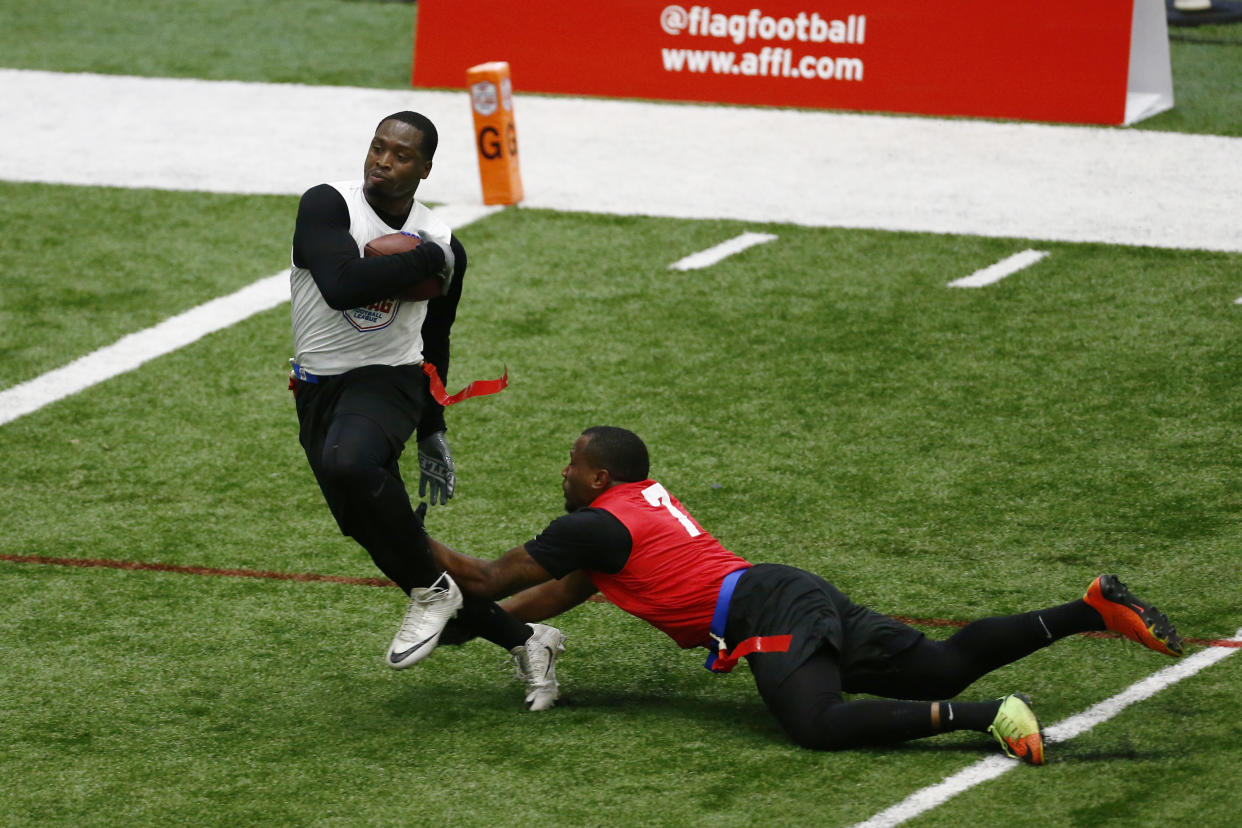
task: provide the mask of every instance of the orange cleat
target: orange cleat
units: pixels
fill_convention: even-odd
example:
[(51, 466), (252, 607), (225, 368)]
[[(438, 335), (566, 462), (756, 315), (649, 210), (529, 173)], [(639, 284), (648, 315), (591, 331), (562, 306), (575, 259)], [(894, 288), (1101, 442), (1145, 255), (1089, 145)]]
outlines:
[(1102, 575), (1093, 580), (1083, 599), (1101, 615), (1107, 628), (1151, 649), (1175, 657), (1180, 657), (1184, 651), (1183, 641), (1167, 617), (1153, 606), (1134, 596), (1116, 575)]

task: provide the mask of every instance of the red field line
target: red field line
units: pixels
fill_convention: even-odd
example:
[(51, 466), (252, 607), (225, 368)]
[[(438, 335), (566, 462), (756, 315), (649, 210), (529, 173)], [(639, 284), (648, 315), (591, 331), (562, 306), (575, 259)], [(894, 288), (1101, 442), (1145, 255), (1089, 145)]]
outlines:
[[(167, 572), (179, 574), (284, 580), (304, 582), (326, 582), (378, 587), (390, 587), (396, 585), (386, 578), (363, 578), (307, 573), (292, 573), (238, 569), (231, 569), (103, 559), (86, 559), (0, 554), (0, 561), (60, 566), (112, 568), (117, 569)], [(898, 620), (911, 625), (937, 627), (964, 627), (969, 621), (892, 616)], [(1210, 640), (1191, 638), (1184, 638), (1186, 643), (1200, 646), (1242, 648), (1242, 641), (1218, 639)], [(1117, 634), (1109, 632), (1087, 632), (1086, 637), (1117, 638)], [(607, 600), (597, 595), (598, 600)]]
[(392, 581), (382, 578), (362, 578), (306, 573), (291, 573), (237, 569), (230, 569), (102, 559), (86, 559), (0, 554), (0, 560), (19, 563), (27, 563), (62, 566), (89, 567), (168, 572), (180, 574), (286, 580), (308, 582), (328, 582), (380, 587), (395, 586)]

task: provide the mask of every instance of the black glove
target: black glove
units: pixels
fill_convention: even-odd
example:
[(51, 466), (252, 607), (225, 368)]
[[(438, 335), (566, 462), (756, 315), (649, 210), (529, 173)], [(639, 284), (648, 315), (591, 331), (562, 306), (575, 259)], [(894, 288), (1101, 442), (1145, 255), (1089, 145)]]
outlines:
[(429, 502), (434, 505), (439, 497), (439, 502), (442, 506), (453, 496), (455, 488), (455, 470), (450, 450), (443, 431), (438, 431), (418, 442), (418, 457), (420, 473), (419, 498), (425, 497), (429, 488), (430, 492)]

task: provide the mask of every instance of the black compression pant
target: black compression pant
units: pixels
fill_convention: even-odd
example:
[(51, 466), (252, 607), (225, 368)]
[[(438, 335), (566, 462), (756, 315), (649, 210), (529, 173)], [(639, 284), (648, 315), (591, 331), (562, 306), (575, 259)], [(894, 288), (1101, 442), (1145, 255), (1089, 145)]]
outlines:
[[(398, 462), (407, 435), (393, 435), (372, 418), (360, 413), (343, 413), (332, 418), (323, 434), (308, 421), (303, 423), (304, 447), (311, 467), (328, 504), (343, 533), (352, 537), (368, 551), (376, 566), (408, 594), (412, 588), (430, 586), (443, 571), (436, 566), (399, 471)], [(463, 595), (464, 602), (456, 617), (468, 630), (508, 650), (524, 643), (530, 634), (530, 628), (494, 603)], [(326, 390), (299, 385), (299, 415), (310, 419), (321, 415), (313, 398)]]
[(367, 417), (357, 414), (347, 414), (336, 418), (327, 432), (319, 458), (311, 460), (311, 465), (329, 506), (344, 533), (352, 537), (367, 550), (378, 568), (408, 594), (412, 588), (429, 586), (440, 575), (424, 539), (422, 526), (415, 515), (410, 499), (398, 471), (393, 449), (385, 432)]
[[(749, 660), (760, 694), (785, 731), (802, 747), (830, 750), (890, 744), (963, 727), (984, 730), (988, 722), (973, 715), (951, 723), (942, 714), (940, 727), (933, 727), (929, 702), (908, 700), (944, 700), (957, 695), (982, 676), (1071, 634), (1105, 628), (1099, 614), (1081, 599), (1049, 609), (975, 621), (944, 641), (924, 639), (892, 657), (891, 670), (853, 674), (843, 677), (835, 651), (823, 647), (779, 684), (767, 679), (759, 659)], [(850, 691), (882, 696), (886, 699), (845, 701), (842, 696), (847, 678)]]

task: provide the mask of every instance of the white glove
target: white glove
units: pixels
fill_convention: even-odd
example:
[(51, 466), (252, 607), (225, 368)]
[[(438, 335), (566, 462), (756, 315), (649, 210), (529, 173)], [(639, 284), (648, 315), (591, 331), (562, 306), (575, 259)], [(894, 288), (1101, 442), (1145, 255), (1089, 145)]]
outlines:
[(455, 271), (455, 256), (449, 243), (445, 243), (435, 242), (442, 250), (444, 254), (444, 265), (440, 273), (438, 274), (442, 282), (441, 296), (447, 295), (451, 286)]

